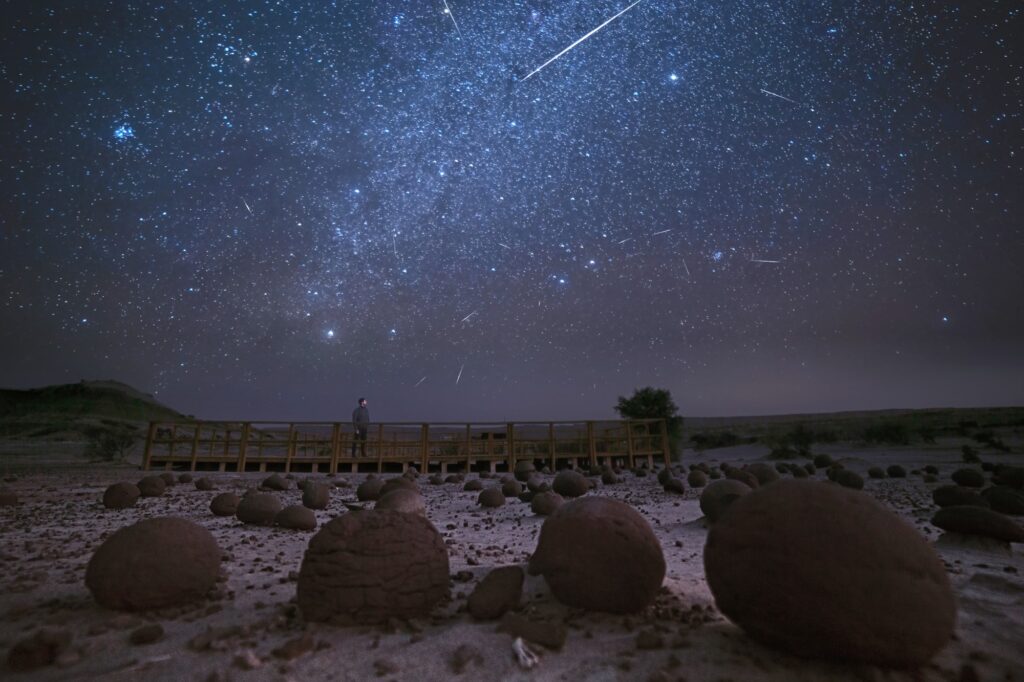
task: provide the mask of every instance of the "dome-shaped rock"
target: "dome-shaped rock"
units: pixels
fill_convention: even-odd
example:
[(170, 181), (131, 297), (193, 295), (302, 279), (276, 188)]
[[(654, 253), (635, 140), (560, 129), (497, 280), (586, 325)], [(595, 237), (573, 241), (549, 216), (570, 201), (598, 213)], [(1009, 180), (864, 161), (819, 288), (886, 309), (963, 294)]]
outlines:
[(936, 488), (932, 493), (933, 501), (940, 507), (960, 506), (964, 505), (989, 507), (990, 503), (976, 491), (959, 485), (946, 485)]
[(370, 501), (377, 500), (380, 495), (381, 489), (384, 485), (383, 479), (375, 478), (369, 478), (357, 487), (356, 492), (357, 499), (360, 501)]
[(898, 667), (918, 666), (929, 660), (952, 637), (956, 613), (953, 594), (943, 563), (919, 532), (868, 495), (837, 486), (807, 481), (787, 480), (754, 491), (734, 502), (729, 512), (710, 529), (704, 552), (706, 578), (720, 611), (754, 638), (801, 655)]
[(726, 480), (734, 480), (743, 483), (752, 489), (760, 487), (760, 482), (754, 474), (748, 471), (734, 468), (730, 468), (726, 473)]
[(447, 547), (438, 531), (422, 516), (391, 511), (372, 510), (348, 513), (329, 522), (312, 538), (303, 559), (298, 578), (297, 601), (305, 620), (313, 622), (331, 621), (339, 623), (380, 623), (392, 618), (409, 618), (428, 614), (432, 608), (449, 594), (449, 564)]
[(291, 489), (291, 479), (283, 478), (279, 474), (275, 473), (261, 481), (260, 487), (267, 490), (278, 491), (283, 491)]
[(485, 489), (481, 491), (478, 497), (478, 504), (484, 507), (491, 508), (499, 507), (505, 505), (505, 497), (502, 492), (500, 487), (494, 486)]
[(779, 472), (775, 468), (764, 462), (756, 462), (747, 465), (745, 468), (746, 471), (752, 474), (757, 478), (759, 485), (763, 486), (780, 479)]
[(463, 487), (463, 490), (469, 492), (474, 491), (478, 491), (483, 490), (484, 486), (483, 481), (479, 479), (472, 479), (466, 482)]
[(520, 460), (515, 463), (514, 476), (516, 480), (524, 483), (529, 480), (530, 476), (534, 474), (536, 470), (533, 461), (529, 460)]
[(183, 473), (178, 476), (177, 481), (178, 483), (183, 484), (191, 483), (193, 480), (193, 476), (189, 473)]
[(507, 480), (502, 482), (501, 487), (502, 494), (506, 497), (517, 497), (522, 493), (523, 489), (522, 485), (515, 479)]
[(615, 613), (630, 613), (640, 611), (653, 601), (663, 581), (666, 569), (662, 549), (648, 522), (631, 506), (616, 499), (594, 496), (574, 500), (563, 505), (543, 522), (536, 550), (529, 561), (529, 574), (543, 576), (557, 599), (568, 606)]
[(302, 530), (315, 530), (317, 523), (314, 512), (309, 508), (303, 505), (291, 505), (280, 510), (274, 518), (274, 525), (287, 529)]
[(663, 490), (668, 493), (683, 494), (685, 493), (685, 485), (681, 479), (673, 477), (670, 477), (663, 485)]
[(173, 517), (162, 517), (144, 520), (115, 532), (102, 543), (90, 560), (86, 569), (86, 585), (100, 606), (121, 610), (146, 610), (183, 604), (203, 598), (217, 581), (222, 553), (210, 532), (193, 522)]
[(689, 472), (687, 476), (687, 482), (691, 487), (698, 488), (705, 487), (708, 483), (708, 477), (706, 473), (700, 469), (696, 469)]
[(558, 472), (555, 477), (552, 484), (552, 489), (561, 496), (571, 498), (579, 497), (585, 495), (590, 489), (590, 485), (586, 478), (582, 474), (574, 470), (566, 469)]
[(141, 497), (155, 497), (162, 496), (166, 489), (167, 485), (164, 479), (159, 476), (152, 475), (143, 477), (137, 484)]
[(270, 493), (258, 493), (243, 497), (239, 503), (235, 514), (238, 520), (246, 524), (265, 526), (270, 526), (274, 524), (275, 518), (283, 507), (277, 497)]
[(240, 501), (239, 496), (231, 492), (225, 492), (219, 494), (214, 497), (210, 504), (210, 509), (213, 514), (217, 516), (234, 516), (237, 511)]
[(468, 598), (467, 607), (471, 615), (477, 620), (491, 620), (499, 618), (506, 612), (517, 607), (521, 599), (524, 576), (523, 569), (519, 566), (503, 566), (491, 570), (475, 588)]
[(103, 504), (105, 508), (112, 509), (122, 509), (135, 506), (136, 503), (141, 494), (140, 490), (136, 485), (126, 482), (119, 482), (111, 485), (105, 490), (103, 497)]
[(947, 531), (952, 532), (987, 537), (1006, 542), (1019, 543), (1024, 541), (1024, 529), (1011, 518), (991, 509), (974, 506), (953, 506), (940, 509), (931, 519), (932, 524)]
[(310, 481), (303, 487), (302, 504), (309, 509), (323, 510), (327, 508), (330, 500), (330, 486), (324, 483)]
[(177, 484), (177, 479), (173, 473), (168, 471), (166, 471), (159, 474), (159, 477), (164, 481), (166, 488), (172, 487)]
[(859, 490), (863, 489), (864, 485), (864, 480), (860, 475), (849, 469), (840, 469), (835, 473), (834, 482), (844, 487)]
[(531, 510), (534, 514), (544, 516), (551, 516), (564, 502), (564, 498), (560, 495), (551, 490), (535, 493), (530, 502), (531, 506)]
[(197, 490), (204, 491), (209, 491), (214, 489), (214, 484), (213, 480), (207, 477), (202, 477), (195, 480), (194, 485)]
[(1024, 492), (1010, 487), (1001, 485), (991, 487), (984, 490), (981, 494), (984, 500), (990, 505), (992, 509), (1000, 513), (1017, 516), (1024, 515)]
[(951, 477), (954, 482), (961, 486), (971, 488), (980, 488), (984, 486), (986, 482), (985, 477), (982, 471), (975, 468), (966, 467), (954, 471)]
[(407, 513), (418, 514), (422, 516), (426, 516), (425, 501), (421, 494), (416, 490), (404, 488), (398, 488), (381, 495), (374, 506), (375, 510), (389, 510)]
[(700, 499), (700, 508), (710, 523), (716, 523), (732, 503), (739, 498), (750, 493), (753, 488), (740, 481), (729, 479), (722, 479), (712, 482), (703, 490)]

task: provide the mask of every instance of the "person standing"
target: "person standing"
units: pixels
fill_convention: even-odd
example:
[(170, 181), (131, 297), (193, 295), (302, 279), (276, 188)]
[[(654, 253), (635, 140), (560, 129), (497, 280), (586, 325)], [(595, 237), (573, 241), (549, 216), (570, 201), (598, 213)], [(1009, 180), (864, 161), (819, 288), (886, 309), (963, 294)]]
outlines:
[(369, 413), (367, 407), (367, 400), (359, 397), (358, 406), (352, 413), (352, 423), (354, 431), (352, 445), (352, 457), (355, 456), (357, 441), (361, 446), (361, 456), (366, 457), (366, 445), (369, 422)]

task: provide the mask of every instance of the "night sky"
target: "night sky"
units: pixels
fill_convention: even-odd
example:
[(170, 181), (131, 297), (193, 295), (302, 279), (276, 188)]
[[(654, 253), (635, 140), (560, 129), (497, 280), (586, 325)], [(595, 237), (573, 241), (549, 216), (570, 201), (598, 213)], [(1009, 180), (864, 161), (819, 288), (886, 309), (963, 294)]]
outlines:
[(357, 397), (366, 396), (374, 421), (611, 418), (616, 398), (646, 384), (669, 389), (687, 416), (1024, 403), (1024, 15), (1020, 2), (732, 1), (642, 0), (539, 71), (543, 64), (627, 7), (628, 1), (446, 0), (308, 2), (14, 2), (3, 2), (0, 138), (0, 385), (17, 388), (111, 377), (131, 384), (184, 412), (212, 418), (347, 419)]

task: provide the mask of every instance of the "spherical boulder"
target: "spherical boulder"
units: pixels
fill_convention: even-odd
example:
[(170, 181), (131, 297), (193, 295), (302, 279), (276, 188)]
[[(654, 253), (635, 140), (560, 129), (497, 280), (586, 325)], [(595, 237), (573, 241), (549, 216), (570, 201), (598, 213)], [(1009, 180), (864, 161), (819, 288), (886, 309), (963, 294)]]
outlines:
[(609, 468), (602, 471), (601, 476), (601, 480), (602, 484), (607, 485), (614, 485), (619, 483), (619, 479), (613, 470)]
[(743, 483), (752, 489), (760, 487), (760, 482), (754, 474), (748, 471), (735, 468), (730, 468), (726, 473), (726, 480), (734, 480)]
[(732, 503), (741, 497), (748, 494), (752, 491), (751, 487), (740, 481), (729, 479), (722, 479), (711, 482), (702, 492), (699, 503), (701, 509), (710, 524), (718, 521)]
[(330, 486), (324, 483), (310, 481), (303, 487), (302, 504), (310, 509), (322, 510), (328, 508), (330, 497)]
[(951, 477), (954, 482), (961, 486), (971, 488), (982, 488), (986, 483), (984, 473), (979, 469), (966, 467), (954, 471)]
[(468, 610), (473, 617), (478, 620), (492, 620), (498, 618), (511, 609), (515, 608), (521, 600), (524, 577), (523, 569), (519, 566), (503, 566), (491, 570), (475, 588), (468, 598), (467, 605)]
[(391, 478), (386, 480), (381, 487), (377, 499), (397, 489), (406, 489), (418, 492), (419, 488), (416, 482), (408, 476), (403, 475)]
[(155, 497), (162, 496), (166, 489), (167, 485), (164, 479), (159, 476), (152, 475), (143, 477), (137, 484), (141, 497)]
[(754, 638), (803, 656), (845, 660), (892, 667), (916, 667), (928, 661), (952, 637), (956, 614), (954, 596), (942, 561), (920, 533), (871, 497), (860, 492), (818, 482), (785, 480), (742, 496), (710, 530), (704, 551), (705, 575), (719, 610)]
[(550, 490), (550, 484), (539, 474), (534, 474), (529, 477), (526, 483), (528, 490), (534, 493), (544, 492)]
[(106, 608), (134, 611), (176, 606), (203, 598), (216, 582), (221, 562), (221, 550), (208, 530), (188, 520), (172, 517), (161, 517), (144, 520), (116, 531), (103, 542), (93, 555), (86, 568), (85, 584), (98, 603)]
[(478, 478), (466, 481), (463, 487), (463, 491), (471, 492), (483, 490), (484, 486), (483, 481)]
[(520, 482), (514, 479), (510, 479), (502, 482), (501, 487), (502, 494), (507, 498), (510, 497), (517, 497), (523, 492), (523, 487)]
[(426, 515), (425, 501), (421, 494), (415, 490), (404, 488), (396, 488), (387, 493), (380, 496), (374, 506), (375, 510), (391, 510), (400, 512), (418, 514), (422, 516)]
[(793, 477), (796, 478), (804, 479), (808, 478), (810, 474), (808, 473), (807, 469), (797, 464), (792, 464), (789, 470)]
[(213, 480), (207, 477), (202, 477), (195, 480), (194, 485), (197, 490), (204, 491), (209, 491), (214, 489), (214, 484)]
[(904, 467), (898, 464), (894, 464), (887, 467), (886, 471), (887, 475), (891, 478), (906, 478), (907, 473)]
[(877, 466), (873, 466), (868, 469), (868, 474), (869, 478), (874, 479), (882, 479), (886, 478), (885, 470)]
[(164, 482), (167, 488), (172, 487), (177, 484), (177, 479), (174, 474), (168, 471), (166, 471), (159, 474), (159, 476)]
[(1024, 467), (1016, 466), (1002, 466), (997, 471), (994, 477), (994, 482), (999, 485), (1006, 486), (1020, 490), (1024, 488)]
[(514, 470), (514, 476), (516, 480), (524, 483), (528, 481), (531, 476), (536, 472), (536, 469), (533, 461), (529, 460), (520, 460), (516, 462)]
[(689, 472), (687, 476), (687, 482), (691, 487), (698, 488), (702, 488), (708, 484), (708, 477), (706, 473), (698, 468)]
[(291, 505), (282, 509), (275, 515), (273, 525), (288, 529), (301, 530), (314, 530), (317, 525), (315, 514), (310, 508), (300, 504), (301, 505)]
[(685, 485), (681, 479), (673, 477), (670, 477), (663, 485), (663, 490), (668, 493), (683, 494), (685, 493)]
[(478, 497), (478, 504), (487, 508), (496, 508), (505, 505), (505, 497), (500, 487), (494, 486), (485, 489), (481, 491)]
[(616, 499), (596, 496), (580, 498), (564, 504), (543, 522), (536, 550), (531, 557), (528, 570), (531, 575), (543, 575), (557, 599), (568, 606), (615, 613), (632, 613), (642, 610), (654, 600), (663, 581), (666, 567), (662, 549), (648, 522), (631, 506)]
[(1024, 515), (1024, 492), (1007, 486), (994, 486), (984, 490), (981, 494), (983, 499), (990, 505), (992, 509), (1000, 513), (1017, 516)]
[(835, 473), (834, 482), (844, 487), (859, 490), (864, 488), (864, 481), (862, 477), (855, 472), (848, 469), (840, 469)]
[(757, 478), (759, 485), (763, 486), (780, 479), (779, 472), (775, 468), (764, 462), (756, 462), (747, 465), (745, 468), (746, 471), (752, 474)]
[(126, 482), (119, 482), (111, 485), (105, 490), (103, 497), (103, 504), (105, 508), (112, 509), (122, 509), (135, 506), (136, 503), (141, 494), (140, 490), (136, 485)]
[(549, 516), (555, 512), (564, 502), (564, 498), (553, 491), (549, 490), (535, 493), (530, 502), (531, 506), (531, 510), (534, 514), (544, 516)]
[(558, 472), (555, 477), (552, 484), (552, 488), (555, 492), (564, 497), (571, 498), (579, 497), (585, 495), (590, 489), (590, 485), (585, 476), (574, 470), (566, 469)]
[(235, 514), (238, 520), (246, 524), (265, 526), (273, 525), (276, 517), (283, 507), (277, 497), (269, 493), (257, 493), (244, 496), (239, 503)]
[(950, 532), (987, 537), (1006, 542), (1017, 543), (1024, 542), (1024, 529), (1012, 519), (991, 509), (974, 506), (952, 506), (940, 509), (931, 519), (932, 524), (946, 531)]
[(449, 564), (447, 547), (438, 531), (422, 516), (386, 510), (372, 510), (348, 513), (329, 522), (311, 539), (300, 568), (297, 587), (297, 603), (305, 619), (312, 622), (332, 621), (340, 624), (385, 622), (390, 618), (409, 618), (428, 614), (435, 605), (449, 596)]
[(384, 480), (379, 478), (369, 478), (357, 487), (356, 492), (357, 499), (360, 501), (373, 501), (378, 499), (380, 495), (381, 489), (384, 485)]
[(219, 494), (214, 497), (210, 504), (210, 509), (213, 514), (217, 516), (234, 516), (240, 503), (240, 499), (237, 494), (230, 492), (225, 492)]
[(267, 490), (280, 491), (290, 490), (292, 484), (290, 479), (281, 477), (279, 474), (275, 473), (261, 481), (260, 487)]
[(975, 491), (969, 488), (957, 485), (946, 485), (936, 488), (932, 493), (933, 501), (940, 507), (960, 506), (965, 505), (988, 507), (990, 506), (989, 501)]
[(193, 482), (193, 476), (189, 473), (183, 473), (178, 476), (177, 481), (178, 483), (185, 484)]

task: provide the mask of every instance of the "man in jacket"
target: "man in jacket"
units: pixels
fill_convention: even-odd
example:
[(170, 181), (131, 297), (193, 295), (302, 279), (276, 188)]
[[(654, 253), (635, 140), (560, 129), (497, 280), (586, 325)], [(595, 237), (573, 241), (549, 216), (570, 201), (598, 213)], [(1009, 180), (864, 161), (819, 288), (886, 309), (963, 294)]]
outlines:
[(355, 456), (357, 442), (361, 443), (361, 456), (366, 457), (366, 444), (369, 422), (369, 413), (366, 406), (367, 402), (365, 398), (359, 398), (358, 403), (359, 406), (352, 412), (352, 423), (354, 431), (352, 445), (352, 457)]

